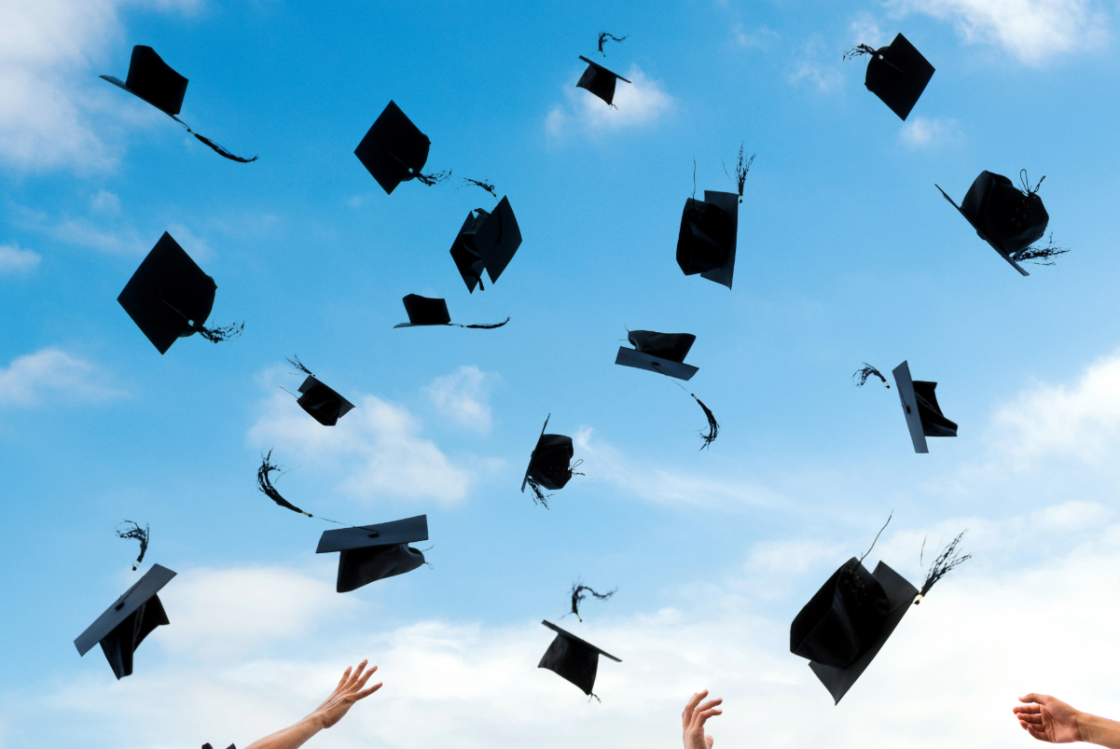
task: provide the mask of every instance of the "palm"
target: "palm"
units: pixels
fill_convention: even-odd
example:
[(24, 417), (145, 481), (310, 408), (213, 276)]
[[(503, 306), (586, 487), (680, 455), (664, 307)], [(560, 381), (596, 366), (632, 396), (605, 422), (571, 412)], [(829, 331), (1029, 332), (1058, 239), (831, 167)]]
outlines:
[(1035, 739), (1051, 743), (1070, 743), (1082, 740), (1078, 718), (1078, 712), (1068, 704), (1048, 695), (1031, 694), (1019, 699), (1027, 705), (1012, 708), (1022, 727)]

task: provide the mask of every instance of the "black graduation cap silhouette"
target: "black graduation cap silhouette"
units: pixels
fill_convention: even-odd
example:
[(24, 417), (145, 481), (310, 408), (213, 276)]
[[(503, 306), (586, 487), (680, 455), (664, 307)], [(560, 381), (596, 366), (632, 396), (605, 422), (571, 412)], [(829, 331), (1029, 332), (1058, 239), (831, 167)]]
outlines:
[(898, 365), (892, 372), (901, 401), (910, 434), (916, 453), (929, 453), (925, 437), (956, 437), (958, 426), (943, 415), (935, 395), (936, 382), (912, 380), (907, 360)]
[(704, 278), (731, 288), (735, 262), (737, 239), (738, 195), (729, 192), (705, 191), (703, 202), (692, 198), (687, 199), (682, 215), (676, 255), (678, 264), (685, 275), (699, 274)]
[(628, 338), (634, 349), (620, 346), (616, 358), (616, 364), (660, 373), (685, 381), (689, 380), (698, 372), (698, 368), (683, 363), (697, 336), (690, 334), (671, 334), (642, 330), (628, 332)]
[(400, 183), (416, 178), (429, 186), (444, 180), (451, 172), (445, 172), (429, 175), (420, 173), (429, 157), (430, 139), (420, 131), (394, 102), (390, 101), (358, 145), (354, 153), (387, 194), (391, 194)]
[(486, 270), (492, 284), (496, 282), (519, 248), (522, 238), (518, 224), (507, 197), (503, 197), (492, 213), (480, 208), (469, 213), (453, 244), (450, 252), (468, 289), (472, 293), (477, 284), (483, 291), (482, 270)]
[(935, 69), (900, 32), (890, 45), (876, 50), (865, 44), (859, 45), (845, 54), (846, 59), (866, 54), (870, 56), (865, 77), (866, 88), (880, 98), (896, 115), (905, 120), (931, 79)]
[(340, 556), (336, 589), (338, 593), (348, 592), (381, 579), (410, 572), (425, 563), (423, 553), (407, 544), (428, 540), (428, 532), (426, 514), (401, 520), (373, 525), (326, 531), (321, 536), (316, 553), (341, 552)]
[(556, 632), (556, 636), (538, 664), (538, 668), (545, 668), (553, 671), (578, 687), (587, 695), (592, 695), (596, 677), (599, 656), (602, 655), (617, 662), (622, 660), (576, 636), (545, 620), (542, 624)]
[(462, 328), (479, 329), (492, 329), (504, 326), (509, 320), (496, 324), (484, 324), (464, 325), (451, 323), (445, 299), (439, 298), (429, 298), (410, 293), (402, 299), (409, 319), (408, 323), (397, 324), (393, 328), (400, 328), (422, 326), (457, 326)]
[(308, 375), (298, 389), (300, 395), (297, 399), (297, 404), (323, 426), (334, 426), (340, 418), (355, 407), (334, 390), (318, 380), (314, 374), (301, 363), (298, 356), (287, 360), (303, 372)]
[[(202, 749), (213, 749), (212, 745), (209, 743), (207, 743), (203, 745)], [(236, 745), (232, 744), (226, 749), (236, 749)]]
[(118, 680), (133, 673), (133, 653), (140, 644), (156, 627), (170, 623), (157, 594), (177, 573), (156, 564), (144, 576), (125, 593), (73, 642), (82, 657), (96, 644), (100, 643), (103, 651)]
[(215, 328), (204, 327), (213, 305), (217, 287), (213, 279), (204, 272), (166, 231), (133, 275), (118, 297), (118, 302), (161, 354), (165, 353), (177, 339), (199, 333), (208, 340), (215, 342), (226, 340), (240, 334), (244, 324)]
[(939, 191), (966, 219), (984, 240), (1025, 277), (1030, 274), (1018, 264), (1017, 258), (1045, 233), (1049, 217), (1036, 188), (1032, 191), (1026, 181), (1021, 191), (1005, 176), (983, 171), (975, 180), (959, 206), (938, 186)]
[(553, 491), (562, 489), (575, 474), (574, 468), (578, 467), (583, 461), (577, 461), (573, 466), (570, 461), (574, 455), (574, 448), (572, 438), (563, 435), (545, 434), (550, 415), (546, 419), (536, 446), (532, 452), (521, 488), (522, 494), (528, 484), (534, 493), (534, 501), (539, 502), (547, 508), (548, 495), (542, 490)]
[(99, 77), (134, 95), (162, 111), (180, 124), (200, 141), (225, 158), (241, 163), (254, 162), (257, 157), (246, 159), (235, 155), (211, 140), (195, 132), (177, 116), (180, 112), (188, 83), (188, 79), (180, 75), (164, 62), (150, 46), (136, 45), (133, 49), (126, 81), (122, 82), (116, 77), (103, 75)]
[(616, 81), (621, 80), (628, 83), (632, 82), (581, 55), (579, 59), (587, 63), (588, 67), (581, 76), (576, 86), (587, 90), (613, 107), (613, 100), (616, 88)]

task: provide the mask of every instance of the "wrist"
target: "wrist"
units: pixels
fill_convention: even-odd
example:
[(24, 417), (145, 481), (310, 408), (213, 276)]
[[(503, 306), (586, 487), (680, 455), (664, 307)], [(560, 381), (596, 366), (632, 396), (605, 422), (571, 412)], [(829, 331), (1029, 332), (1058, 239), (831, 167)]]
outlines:
[(309, 736), (319, 732), (327, 728), (326, 717), (317, 711), (309, 715), (300, 721), (300, 726), (307, 732)]
[(1100, 744), (1102, 737), (1102, 731), (1101, 720), (1098, 716), (1078, 711), (1075, 722), (1077, 729), (1077, 740), (1089, 743)]

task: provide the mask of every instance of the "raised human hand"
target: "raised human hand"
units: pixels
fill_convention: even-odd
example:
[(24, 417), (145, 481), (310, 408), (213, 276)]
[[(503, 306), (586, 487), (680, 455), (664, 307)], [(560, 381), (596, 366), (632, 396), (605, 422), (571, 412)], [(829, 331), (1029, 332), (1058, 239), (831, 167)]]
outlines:
[(338, 723), (355, 703), (374, 693), (384, 685), (382, 681), (366, 689), (365, 685), (377, 670), (377, 665), (365, 671), (368, 660), (363, 660), (355, 671), (351, 666), (347, 668), (334, 692), (308, 717), (319, 724), (320, 728), (329, 728)]
[(1079, 719), (1082, 713), (1069, 705), (1049, 695), (1031, 693), (1018, 699), (1027, 705), (1013, 707), (1021, 727), (1036, 739), (1052, 743), (1071, 743), (1085, 740), (1082, 735)]
[(704, 727), (707, 719), (723, 713), (717, 706), (722, 703), (722, 699), (714, 699), (701, 704), (702, 700), (708, 695), (708, 690), (704, 690), (693, 695), (686, 705), (682, 715), (684, 749), (712, 749), (714, 742), (714, 737), (704, 734)]

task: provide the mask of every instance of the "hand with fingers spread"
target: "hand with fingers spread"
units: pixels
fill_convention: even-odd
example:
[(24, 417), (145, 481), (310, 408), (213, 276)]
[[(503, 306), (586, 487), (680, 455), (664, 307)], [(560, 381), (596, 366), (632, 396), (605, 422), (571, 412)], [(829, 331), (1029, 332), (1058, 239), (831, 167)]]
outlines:
[(1120, 749), (1120, 723), (1079, 711), (1068, 704), (1048, 695), (1032, 693), (1018, 699), (1026, 705), (1013, 707), (1013, 712), (1019, 720), (1020, 726), (1036, 739), (1051, 743), (1069, 743), (1082, 741), (1116, 749)]
[(708, 718), (722, 714), (722, 710), (717, 707), (722, 703), (722, 699), (715, 699), (700, 703), (708, 694), (708, 690), (704, 690), (693, 695), (686, 705), (682, 715), (684, 749), (712, 749), (714, 738), (704, 733), (705, 724)]

